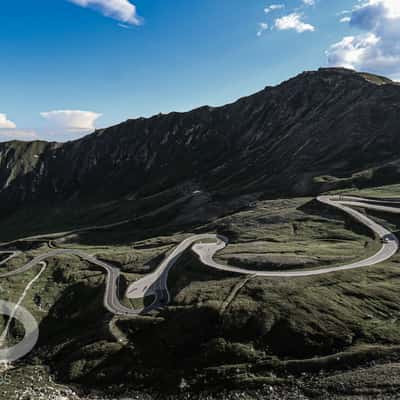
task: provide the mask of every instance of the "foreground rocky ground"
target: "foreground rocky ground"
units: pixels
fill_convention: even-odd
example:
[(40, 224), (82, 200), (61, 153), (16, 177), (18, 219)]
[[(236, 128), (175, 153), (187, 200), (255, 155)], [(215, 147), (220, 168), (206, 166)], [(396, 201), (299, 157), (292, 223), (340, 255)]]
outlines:
[(390, 363), (360, 368), (350, 371), (331, 374), (321, 372), (317, 375), (303, 374), (299, 377), (288, 376), (286, 383), (276, 384), (264, 384), (255, 389), (209, 392), (192, 393), (183, 383), (180, 390), (175, 393), (168, 394), (144, 392), (120, 385), (107, 387), (107, 393), (95, 391), (84, 391), (79, 388), (71, 388), (56, 384), (50, 377), (47, 370), (41, 367), (23, 367), (19, 369), (3, 370), (1, 374), (0, 399), (19, 400), (159, 400), (254, 400), (262, 399), (271, 400), (316, 400), (320, 399), (343, 400), (347, 399), (356, 400), (380, 399), (395, 400), (400, 399), (400, 363)]

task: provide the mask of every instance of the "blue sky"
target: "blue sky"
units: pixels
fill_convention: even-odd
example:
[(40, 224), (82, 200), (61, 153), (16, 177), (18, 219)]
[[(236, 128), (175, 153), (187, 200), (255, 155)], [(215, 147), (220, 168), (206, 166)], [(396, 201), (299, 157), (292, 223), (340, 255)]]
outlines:
[(400, 53), (392, 38), (400, 40), (399, 30), (382, 28), (389, 20), (399, 27), (398, 0), (290, 0), (284, 1), (238, 0), (113, 0), (4, 0), (2, 4), (0, 19), (0, 84), (2, 95), (0, 101), (0, 140), (40, 138), (50, 140), (66, 140), (85, 135), (95, 127), (104, 127), (131, 118), (164, 112), (188, 110), (204, 104), (219, 105), (278, 83), (301, 72), (330, 64), (365, 69), (395, 77), (400, 76), (397, 57)]

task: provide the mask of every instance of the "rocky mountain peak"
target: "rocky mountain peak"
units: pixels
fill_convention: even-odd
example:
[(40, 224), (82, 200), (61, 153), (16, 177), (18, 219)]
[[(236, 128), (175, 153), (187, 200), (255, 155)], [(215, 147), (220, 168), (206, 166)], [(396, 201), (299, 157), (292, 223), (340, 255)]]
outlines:
[(349, 184), (364, 185), (373, 184), (375, 175), (390, 181), (398, 178), (398, 149), (400, 145), (400, 87), (386, 78), (341, 68), (322, 68), (317, 71), (305, 72), (275, 87), (268, 87), (257, 93), (222, 107), (202, 107), (186, 113), (161, 114), (150, 118), (133, 119), (106, 129), (102, 129), (82, 139), (62, 144), (39, 142), (26, 143), (12, 142), (0, 144), (0, 203), (3, 210), (33, 204), (51, 203), (59, 204), (70, 200), (96, 203), (128, 197), (139, 198), (193, 184), (214, 196), (233, 197), (240, 194), (261, 193), (268, 197), (312, 194)]

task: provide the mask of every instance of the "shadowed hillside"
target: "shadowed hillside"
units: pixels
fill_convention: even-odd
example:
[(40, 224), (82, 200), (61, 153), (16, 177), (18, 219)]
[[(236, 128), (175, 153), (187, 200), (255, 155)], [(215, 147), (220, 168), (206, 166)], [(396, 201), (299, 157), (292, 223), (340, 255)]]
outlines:
[(334, 188), (390, 183), (399, 178), (398, 150), (400, 143), (400, 87), (387, 79), (342, 69), (322, 69), (316, 72), (306, 72), (276, 87), (268, 87), (260, 92), (223, 107), (204, 107), (185, 113), (174, 113), (127, 121), (111, 128), (100, 130), (82, 139), (62, 144), (39, 142), (30, 143), (12, 142), (0, 144), (0, 204), (2, 210), (9, 210), (21, 205), (36, 204), (97, 204), (112, 200), (130, 199), (139, 200), (161, 192), (170, 194), (156, 199), (156, 206), (164, 205), (196, 190), (224, 198), (240, 194), (257, 192), (271, 198), (286, 195), (308, 195)]

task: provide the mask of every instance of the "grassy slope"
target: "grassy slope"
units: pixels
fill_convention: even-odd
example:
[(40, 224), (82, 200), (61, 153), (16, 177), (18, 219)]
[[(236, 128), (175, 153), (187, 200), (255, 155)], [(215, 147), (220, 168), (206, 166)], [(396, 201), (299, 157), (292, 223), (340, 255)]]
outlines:
[(308, 268), (325, 266), (340, 265), (365, 257), (377, 251), (379, 246), (364, 228), (346, 219), (344, 224), (342, 215), (336, 214), (332, 211), (310, 199), (295, 199), (261, 202), (257, 208), (250, 211), (238, 213), (219, 222), (229, 226), (235, 237), (234, 242), (218, 254), (218, 259), (223, 262), (255, 269), (279, 269)]
[[(285, 280), (256, 278), (245, 281), (245, 277), (226, 274), (207, 269), (188, 252), (172, 272), (169, 281), (173, 298), (172, 306), (155, 317), (117, 322), (119, 330), (129, 337), (130, 345), (124, 346), (113, 337), (108, 325), (111, 317), (102, 307), (103, 274), (73, 257), (62, 257), (49, 261), (49, 268), (29, 294), (24, 304), (41, 322), (41, 344), (37, 349), (36, 356), (49, 362), (62, 380), (99, 384), (121, 380), (145, 386), (156, 379), (160, 385), (178, 385), (183, 375), (195, 386), (205, 380), (216, 384), (228, 381), (233, 384), (279, 383), (285, 368), (311, 370), (317, 365), (341, 370), (345, 364), (339, 362), (335, 364), (324, 356), (347, 351), (345, 359), (365, 360), (360, 355), (369, 344), (382, 346), (400, 345), (400, 307), (397, 300), (400, 287), (399, 256), (377, 267), (319, 277)], [(223, 263), (234, 259), (249, 267), (284, 268), (338, 264), (369, 256), (379, 245), (365, 230), (334, 211), (304, 199), (261, 202), (256, 208), (217, 220), (211, 224), (199, 227), (193, 231), (218, 231), (229, 234), (232, 243), (218, 257)], [(107, 233), (96, 232), (91, 243), (91, 234), (78, 235), (56, 244), (71, 247), (83, 247), (122, 268), (127, 279), (134, 279), (155, 267), (165, 252), (169, 251), (185, 236), (181, 234), (130, 243), (128, 237), (119, 244), (107, 245)], [(13, 301), (36, 272), (2, 281), (3, 290)], [(368, 195), (387, 196), (397, 193), (397, 187), (372, 190)], [(309, 359), (314, 361), (300, 361), (296, 364), (285, 364), (287, 359)], [(46, 246), (29, 252), (26, 257), (45, 251)], [(13, 268), (22, 263), (23, 259), (12, 261), (8, 267)], [(396, 358), (399, 350), (393, 350), (391, 357)]]

